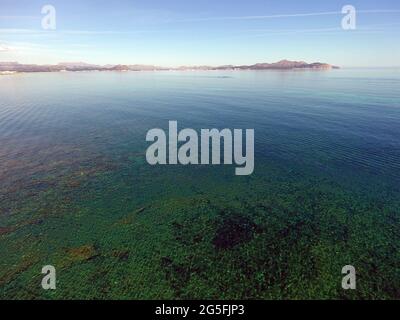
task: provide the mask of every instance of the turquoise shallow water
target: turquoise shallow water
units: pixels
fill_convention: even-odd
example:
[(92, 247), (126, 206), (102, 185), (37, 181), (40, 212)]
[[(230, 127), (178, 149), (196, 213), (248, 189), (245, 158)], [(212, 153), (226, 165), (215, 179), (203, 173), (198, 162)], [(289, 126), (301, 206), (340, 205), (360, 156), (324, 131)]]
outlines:
[[(300, 251), (313, 245), (312, 254), (319, 257), (321, 248), (312, 241), (328, 237), (331, 231), (323, 227), (311, 232), (313, 240), (302, 234), (285, 236), (284, 227), (294, 230), (299, 225), (279, 220), (297, 210), (305, 226), (333, 210), (336, 222), (318, 221), (318, 226), (341, 222), (341, 227), (358, 246), (365, 242), (375, 243), (372, 226), (378, 221), (388, 228), (377, 235), (383, 241), (379, 248), (372, 247), (370, 254), (382, 262), (386, 274), (396, 274), (393, 266), (399, 254), (391, 254), (398, 232), (398, 203), (400, 176), (400, 70), (365, 69), (327, 71), (209, 72), (53, 73), (0, 76), (0, 236), (2, 240), (3, 271), (0, 282), (6, 297), (40, 296), (30, 278), (42, 261), (57, 260), (66, 274), (65, 285), (71, 291), (60, 292), (58, 297), (94, 297), (99, 287), (103, 290), (99, 297), (214, 297), (222, 294), (224, 285), (232, 283), (233, 279), (223, 279), (219, 287), (194, 279), (178, 268), (185, 268), (185, 250), (200, 250), (204, 255), (204, 261), (209, 260), (213, 270), (219, 270), (211, 246), (221, 254), (211, 235), (224, 229), (211, 229), (216, 221), (243, 231), (243, 239), (225, 239), (224, 256), (234, 255), (233, 250), (252, 252), (268, 245), (267, 232), (257, 232), (268, 224), (289, 245), (290, 236), (297, 237), (305, 243)], [(249, 177), (236, 177), (232, 166), (171, 167), (151, 167), (145, 162), (146, 132), (153, 128), (168, 128), (168, 120), (177, 120), (179, 128), (248, 128), (255, 129), (255, 173)], [(305, 292), (297, 282), (296, 290), (271, 285), (270, 294), (264, 286), (252, 293), (240, 287), (227, 292), (225, 297), (319, 297), (338, 297), (337, 289), (314, 291), (315, 283)], [(124, 263), (129, 263), (132, 278), (141, 279), (142, 294), (128, 286), (109, 284), (118, 278), (118, 269)], [(90, 277), (110, 269), (113, 264), (118, 265), (106, 283), (91, 284)], [(195, 248), (186, 248), (182, 238), (197, 232), (205, 235)], [(80, 274), (88, 283), (81, 292), (72, 293), (74, 274)], [(357, 250), (348, 255), (360, 260), (369, 277), (374, 278), (374, 272)], [(329, 268), (316, 263), (315, 269), (330, 285), (332, 281)], [(376, 297), (397, 297), (398, 291), (381, 285)], [(281, 210), (278, 220), (258, 211), (260, 207)], [(120, 228), (108, 229), (121, 219), (141, 236)], [(226, 220), (225, 209), (241, 213), (237, 221)], [(358, 212), (353, 227), (345, 227), (352, 212)], [(178, 222), (162, 215), (169, 210), (177, 216)], [(373, 284), (365, 286), (364, 297), (370, 297)], [(153, 273), (155, 278), (140, 278), (138, 272)], [(128, 215), (136, 212), (141, 218), (134, 224)], [(294, 268), (300, 264), (293, 259), (284, 263)], [(209, 218), (209, 222), (196, 221), (202, 214)], [(189, 282), (178, 290), (175, 282)], [(310, 257), (311, 252), (301, 251), (299, 256)], [(236, 266), (238, 277), (247, 273)], [(265, 262), (253, 262), (261, 270)], [(304, 218), (311, 209), (314, 218)], [(347, 245), (343, 239), (339, 237), (336, 243)], [(154, 258), (159, 269), (151, 269)], [(185, 221), (197, 229), (185, 228)], [(365, 228), (365, 234), (357, 234), (359, 228)], [(282, 268), (268, 264), (272, 271)], [(243, 211), (254, 213), (243, 218)], [(138, 251), (149, 249), (135, 255), (133, 247)], [(111, 261), (115, 253), (119, 262)], [(328, 258), (322, 265), (331, 265)], [(189, 207), (197, 214), (187, 213)], [(29, 290), (20, 289), (25, 283)], [(386, 276), (380, 281), (386, 285)]]
[[(20, 153), (32, 166), (34, 161), (43, 161), (40, 156), (50, 146), (55, 147), (65, 145), (82, 148), (86, 152), (106, 153), (113, 157), (125, 151), (143, 152), (145, 134), (149, 129), (157, 127), (167, 128), (168, 120), (177, 120), (180, 128), (254, 128), (256, 132), (256, 143), (257, 163), (266, 158), (286, 162), (290, 165), (308, 164), (318, 170), (338, 170), (337, 175), (348, 169), (354, 174), (377, 174), (381, 180), (398, 180), (400, 147), (398, 132), (400, 118), (399, 100), (400, 76), (397, 70), (376, 70), (342, 70), (327, 72), (251, 72), (145, 73), (93, 73), (27, 74), (0, 78), (1, 101), (0, 112), (1, 162), (14, 161)], [(64, 153), (68, 157), (68, 150), (57, 150)]]

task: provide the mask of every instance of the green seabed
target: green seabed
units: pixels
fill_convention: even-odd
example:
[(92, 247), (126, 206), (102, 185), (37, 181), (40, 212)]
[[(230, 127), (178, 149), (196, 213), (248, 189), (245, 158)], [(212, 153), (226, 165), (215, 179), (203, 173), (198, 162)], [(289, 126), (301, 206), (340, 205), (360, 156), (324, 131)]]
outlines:
[[(400, 299), (400, 145), (399, 72), (387, 70), (341, 70), (329, 72), (150, 73), (97, 73), (23, 74), (18, 77), (4, 76), (0, 80), (0, 299), (170, 299), (316, 299)], [(234, 176), (235, 166), (150, 166), (145, 161), (146, 134), (151, 128), (167, 128), (169, 120), (177, 120), (181, 128), (255, 129), (255, 172), (249, 177)], [(41, 288), (42, 268), (52, 264), (57, 270), (57, 290), (47, 292)], [(341, 287), (344, 265), (354, 265), (357, 271), (357, 290), (344, 291)]]
[[(97, 159), (98, 163), (82, 167), (68, 174), (45, 191), (31, 192), (43, 184), (50, 184), (53, 178), (49, 176), (35, 182), (18, 201), (14, 202), (13, 215), (1, 218), (1, 249), (0, 292), (2, 298), (89, 299), (177, 299), (243, 299), (358, 298), (387, 299), (400, 297), (399, 250), (399, 203), (390, 191), (384, 196), (384, 186), (376, 185), (377, 196), (371, 188), (348, 191), (350, 187), (337, 183), (331, 176), (321, 177), (308, 172), (266, 162), (257, 164), (255, 174), (250, 177), (235, 177), (232, 167), (185, 167), (180, 166), (152, 167), (144, 163), (144, 155), (132, 154), (119, 162)], [(356, 266), (358, 276), (357, 291), (345, 291), (341, 289), (341, 268), (349, 263)], [(41, 267), (47, 263), (57, 268), (57, 290), (49, 292), (41, 289)]]

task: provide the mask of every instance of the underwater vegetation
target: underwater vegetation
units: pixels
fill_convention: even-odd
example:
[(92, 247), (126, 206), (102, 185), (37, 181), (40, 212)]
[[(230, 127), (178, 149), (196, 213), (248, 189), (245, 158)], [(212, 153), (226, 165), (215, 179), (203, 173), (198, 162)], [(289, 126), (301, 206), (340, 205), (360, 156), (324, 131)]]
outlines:
[[(0, 299), (400, 299), (400, 145), (399, 72), (391, 70), (343, 70), (332, 72), (220, 72), (201, 75), (197, 73), (74, 73), (26, 74), (0, 77)], [(253, 128), (255, 133), (255, 167), (252, 176), (235, 176), (234, 166), (182, 166), (178, 165), (150, 166), (146, 161), (146, 132), (153, 128), (167, 128), (169, 120), (177, 120), (182, 127), (195, 129)], [(342, 290), (342, 267), (353, 265), (357, 272), (357, 290)], [(57, 290), (43, 290), (41, 269), (48, 265), (56, 267)]]
[[(278, 166), (258, 167), (264, 174), (237, 180), (225, 169), (200, 168), (198, 172), (188, 169), (142, 168), (138, 177), (140, 162), (132, 166), (132, 158), (116, 166), (105, 168), (99, 164), (97, 174), (80, 176), (80, 184), (70, 184), (77, 179), (76, 174), (69, 174), (56, 186), (41, 192), (8, 217), (1, 216), (1, 247), (0, 290), (1, 298), (66, 299), (333, 299), (400, 299), (399, 249), (400, 243), (399, 202), (388, 193), (387, 199), (376, 198), (373, 193), (353, 192), (331, 179), (312, 176), (308, 173), (290, 171)], [(48, 263), (57, 268), (57, 290), (49, 292), (40, 289), (41, 267)], [(342, 267), (348, 264), (355, 265), (358, 274), (357, 291), (344, 291), (341, 287)], [(139, 189), (127, 181), (143, 178), (150, 174), (154, 182)], [(152, 190), (157, 180), (165, 182), (159, 190)], [(185, 190), (178, 190), (175, 185), (185, 185)], [(216, 173), (220, 180), (213, 179)]]

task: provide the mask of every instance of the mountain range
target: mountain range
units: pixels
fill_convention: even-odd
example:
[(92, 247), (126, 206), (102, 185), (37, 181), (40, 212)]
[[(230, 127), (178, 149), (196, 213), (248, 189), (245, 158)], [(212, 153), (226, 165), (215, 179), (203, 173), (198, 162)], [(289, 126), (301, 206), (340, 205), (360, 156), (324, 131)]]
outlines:
[(163, 71), (172, 70), (170, 71), (211, 70), (283, 70), (306, 69), (328, 70), (333, 69), (338, 69), (338, 67), (325, 63), (316, 62), (314, 63), (307, 63), (303, 61), (296, 61), (283, 60), (273, 63), (259, 63), (252, 65), (241, 65), (205, 66), (184, 66), (173, 68), (164, 67), (149, 65), (120, 65), (98, 65), (81, 62), (65, 62), (54, 65), (21, 64), (17, 62), (0, 62), (0, 72), (4, 73), (15, 72), (58, 72), (69, 71), (71, 72), (84, 71)]

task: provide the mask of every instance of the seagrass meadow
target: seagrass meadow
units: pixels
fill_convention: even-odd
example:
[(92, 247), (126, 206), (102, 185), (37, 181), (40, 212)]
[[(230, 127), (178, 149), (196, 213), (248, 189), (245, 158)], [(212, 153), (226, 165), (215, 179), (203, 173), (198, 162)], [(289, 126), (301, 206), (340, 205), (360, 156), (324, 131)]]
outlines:
[[(120, 72), (47, 73), (0, 76), (0, 299), (400, 299), (400, 74), (392, 70), (333, 70), (329, 71)], [(234, 166), (225, 165), (217, 166), (150, 166), (146, 161), (146, 132), (153, 128), (168, 128), (168, 120), (177, 120), (181, 128), (250, 128), (255, 130), (255, 170), (251, 176), (234, 176)], [(41, 268), (51, 264), (57, 269), (57, 290), (43, 290)], [(342, 290), (342, 268), (351, 264), (357, 269), (357, 290)]]

